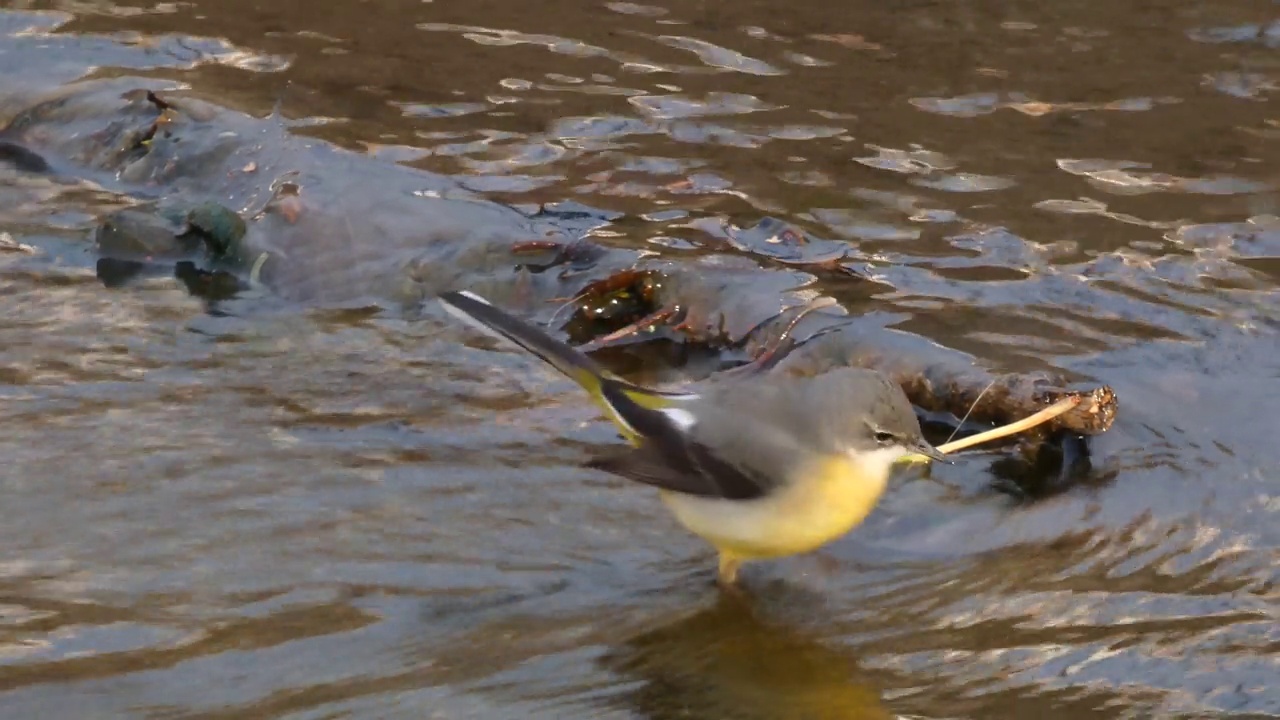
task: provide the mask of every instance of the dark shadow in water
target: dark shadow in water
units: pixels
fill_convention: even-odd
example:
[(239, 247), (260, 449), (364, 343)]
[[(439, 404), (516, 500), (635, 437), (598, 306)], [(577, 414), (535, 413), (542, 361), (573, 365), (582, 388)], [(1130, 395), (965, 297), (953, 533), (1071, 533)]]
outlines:
[(609, 704), (623, 704), (642, 717), (658, 720), (681, 718), (717, 718), (723, 720), (793, 718), (841, 718), (851, 720), (890, 717), (877, 690), (860, 678), (856, 660), (822, 643), (797, 626), (769, 617), (774, 598), (723, 595), (710, 607), (672, 623), (635, 635), (607, 653), (601, 661), (608, 670), (641, 682), (634, 690), (611, 697)]

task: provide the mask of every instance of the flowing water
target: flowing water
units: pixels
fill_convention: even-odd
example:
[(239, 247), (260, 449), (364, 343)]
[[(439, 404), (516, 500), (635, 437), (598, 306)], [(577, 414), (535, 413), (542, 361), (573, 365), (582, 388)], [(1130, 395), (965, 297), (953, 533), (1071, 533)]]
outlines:
[[(325, 3), (8, 1), (0, 12), (0, 100), (7, 112), (79, 79), (143, 78), (278, 126), (317, 149), (334, 145), (370, 159), (367, 165), (328, 164), (319, 193), (333, 222), (306, 231), (339, 234), (375, 255), (437, 219), (377, 207), (402, 165), (449, 177), (472, 192), (508, 204), (575, 203), (609, 219), (587, 229), (602, 244), (687, 262), (744, 257), (760, 265), (761, 289), (778, 267), (724, 243), (720, 220), (745, 228), (775, 217), (837, 246), (856, 277), (813, 280), (847, 308), (1010, 370), (1053, 368), (1114, 386), (1122, 405), (1116, 426), (1093, 443), (1094, 480), (1035, 502), (1009, 495), (997, 480), (1002, 448), (972, 450), (925, 482), (897, 482), (868, 521), (822, 554), (748, 567), (746, 600), (721, 597), (710, 581), (714, 556), (675, 525), (651, 492), (578, 467), (618, 439), (569, 382), (453, 323), (288, 300), (239, 299), (215, 312), (169, 277), (108, 289), (95, 275), (89, 235), (100, 214), (125, 203), (109, 184), (63, 185), (0, 164), (0, 716), (7, 718), (1105, 718), (1280, 717), (1280, 117), (1270, 104), (1280, 86), (1280, 15), (1275, 4), (1250, 0), (1143, 2), (665, 2), (331, 0)], [(453, 242), (506, 232), (497, 213), (461, 223)]]

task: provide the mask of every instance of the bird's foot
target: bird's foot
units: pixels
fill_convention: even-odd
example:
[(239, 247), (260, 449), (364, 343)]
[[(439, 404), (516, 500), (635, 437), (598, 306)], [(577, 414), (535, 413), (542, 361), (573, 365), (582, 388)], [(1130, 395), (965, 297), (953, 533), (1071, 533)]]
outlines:
[(741, 597), (743, 591), (738, 581), (741, 561), (731, 556), (720, 554), (717, 576), (717, 584), (722, 591)]

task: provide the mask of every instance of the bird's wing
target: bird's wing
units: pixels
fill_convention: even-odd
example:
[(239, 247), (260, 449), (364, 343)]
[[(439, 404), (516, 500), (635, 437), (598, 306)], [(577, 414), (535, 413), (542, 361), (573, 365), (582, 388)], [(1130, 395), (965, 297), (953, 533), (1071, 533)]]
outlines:
[(691, 441), (676, 450), (650, 443), (591, 459), (585, 466), (614, 474), (637, 482), (688, 495), (735, 500), (749, 500), (762, 497), (773, 484), (718, 457), (704, 445)]
[(735, 500), (747, 500), (761, 497), (776, 483), (772, 480), (726, 460), (707, 444), (700, 442), (667, 411), (642, 406), (631, 399), (620, 386), (605, 382), (604, 396), (641, 439), (638, 446), (590, 460), (586, 466), (606, 471), (642, 483), (686, 494)]

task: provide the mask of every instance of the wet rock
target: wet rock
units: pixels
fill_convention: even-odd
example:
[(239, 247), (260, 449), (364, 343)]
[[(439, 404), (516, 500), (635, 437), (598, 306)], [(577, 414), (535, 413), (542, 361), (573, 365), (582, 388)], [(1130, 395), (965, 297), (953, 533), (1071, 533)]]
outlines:
[(47, 161), (40, 155), (15, 142), (0, 140), (0, 162), (9, 163), (20, 171), (32, 173), (44, 173), (49, 172), (51, 168)]
[(201, 243), (213, 260), (237, 267), (248, 267), (256, 257), (255, 253), (245, 245), (247, 229), (244, 221), (236, 212), (216, 203), (206, 202), (192, 209), (187, 215), (187, 230), (183, 237), (196, 239)]
[(226, 271), (204, 269), (189, 261), (181, 261), (175, 265), (173, 274), (186, 288), (192, 295), (213, 302), (231, 299), (248, 288), (247, 284), (234, 274)]
[(183, 228), (152, 208), (129, 208), (111, 214), (102, 219), (94, 233), (94, 241), (97, 251), (102, 257), (143, 261), (174, 261), (189, 257), (201, 250), (203, 246), (199, 238), (188, 238), (183, 233)]

